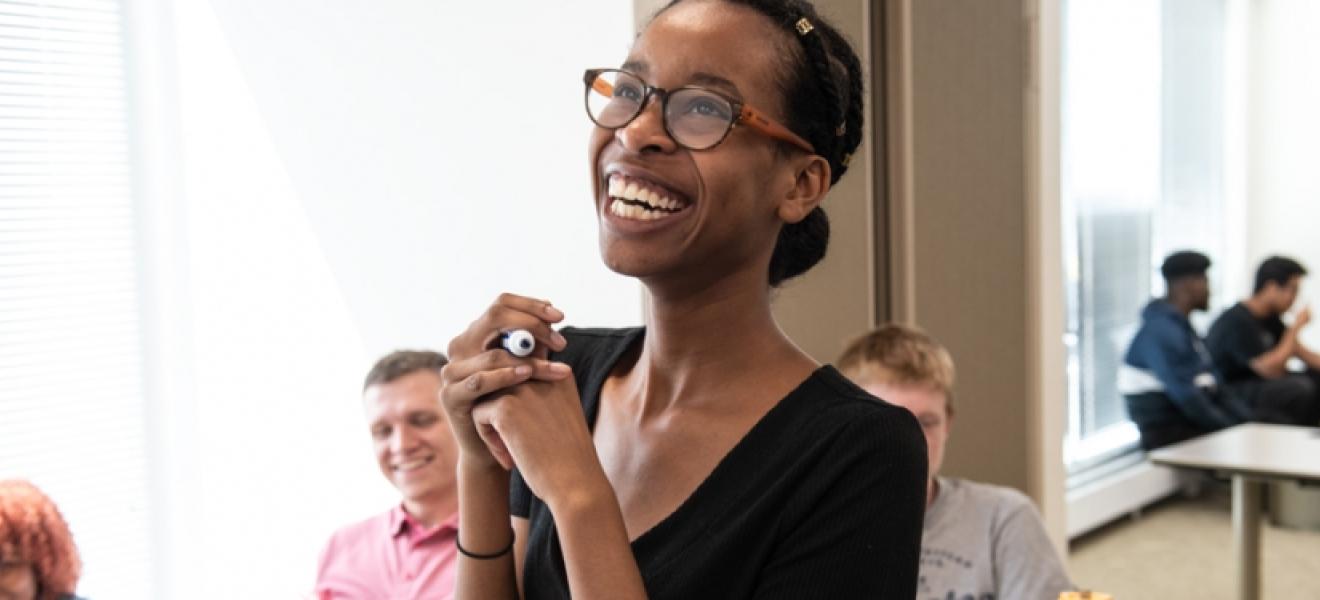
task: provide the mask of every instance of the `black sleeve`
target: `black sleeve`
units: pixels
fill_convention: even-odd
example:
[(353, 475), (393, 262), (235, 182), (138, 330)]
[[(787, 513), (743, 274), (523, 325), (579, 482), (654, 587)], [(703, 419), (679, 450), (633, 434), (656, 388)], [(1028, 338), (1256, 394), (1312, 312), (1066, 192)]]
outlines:
[(530, 489), (526, 484), (519, 471), (516, 468), (511, 472), (509, 506), (510, 514), (515, 517), (529, 518), (530, 512), (530, 508), (533, 495)]
[(760, 577), (755, 599), (914, 598), (916, 593), (926, 491), (926, 447), (922, 431), (910, 412), (893, 410), (850, 424), (838, 437), (830, 470), (834, 478), (812, 502), (803, 519), (789, 527)]

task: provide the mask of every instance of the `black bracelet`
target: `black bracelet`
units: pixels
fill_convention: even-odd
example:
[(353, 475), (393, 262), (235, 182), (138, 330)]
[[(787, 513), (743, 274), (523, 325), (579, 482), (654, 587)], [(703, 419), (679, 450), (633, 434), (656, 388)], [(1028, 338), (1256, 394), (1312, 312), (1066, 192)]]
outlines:
[(463, 548), (459, 541), (459, 537), (456, 531), (455, 540), (455, 544), (457, 549), (460, 554), (469, 558), (481, 560), (487, 560), (499, 558), (511, 552), (514, 545), (515, 537), (514, 531), (510, 528), (510, 541), (507, 546), (498, 552), (487, 554), (480, 554), (471, 552)]

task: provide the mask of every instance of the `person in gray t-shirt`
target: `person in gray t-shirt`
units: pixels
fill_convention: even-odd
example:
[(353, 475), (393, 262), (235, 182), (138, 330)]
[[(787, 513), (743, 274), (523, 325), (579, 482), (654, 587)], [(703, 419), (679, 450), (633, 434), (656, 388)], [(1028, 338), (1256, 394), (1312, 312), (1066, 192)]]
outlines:
[(947, 350), (926, 334), (913, 328), (887, 324), (853, 341), (837, 362), (840, 371), (868, 392), (889, 403), (910, 409), (921, 425), (928, 441), (929, 471), (917, 600), (1055, 600), (1064, 592), (1074, 588), (1033, 504), (1024, 494), (1010, 488), (938, 476), (954, 413), (952, 402), (954, 364)]
[(936, 482), (937, 495), (928, 506), (924, 524), (918, 595), (919, 599), (994, 600), (1033, 599), (1054, 600), (1073, 587), (1033, 505), (1027, 497), (1014, 489), (952, 478), (940, 478)]

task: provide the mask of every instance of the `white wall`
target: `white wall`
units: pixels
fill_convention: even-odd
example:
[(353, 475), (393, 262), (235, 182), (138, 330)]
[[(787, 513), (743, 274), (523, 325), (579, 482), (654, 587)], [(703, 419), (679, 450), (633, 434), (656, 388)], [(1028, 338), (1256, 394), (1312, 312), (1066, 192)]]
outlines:
[[(1256, 0), (1251, 39), (1249, 115), (1248, 238), (1248, 269), (1254, 269), (1261, 259), (1274, 254), (1290, 256), (1305, 264), (1312, 273), (1302, 290), (1302, 303), (1310, 302), (1315, 310), (1320, 310), (1320, 163), (1316, 162), (1320, 154), (1320, 92), (1320, 4), (1310, 0)], [(1320, 347), (1320, 327), (1312, 326), (1303, 332), (1303, 342), (1313, 348)]]
[(136, 12), (164, 18), (155, 50), (176, 63), (143, 70), (144, 88), (160, 111), (142, 117), (168, 141), (147, 154), (162, 160), (148, 166), (152, 231), (145, 235), (157, 305), (174, 308), (157, 316), (155, 386), (162, 465), (160, 527), (161, 597), (242, 598), (298, 597), (310, 591), (316, 553), (333, 528), (385, 509), (397, 498), (374, 467), (358, 401), (360, 378), (375, 357), (396, 347), (443, 347), (502, 290), (550, 298), (577, 324), (616, 325), (640, 323), (640, 297), (636, 283), (608, 272), (598, 258), (586, 159), (587, 120), (582, 110), (582, 69), (619, 63), (632, 36), (630, 4), (610, 1), (469, 3), (345, 0), (139, 0)]

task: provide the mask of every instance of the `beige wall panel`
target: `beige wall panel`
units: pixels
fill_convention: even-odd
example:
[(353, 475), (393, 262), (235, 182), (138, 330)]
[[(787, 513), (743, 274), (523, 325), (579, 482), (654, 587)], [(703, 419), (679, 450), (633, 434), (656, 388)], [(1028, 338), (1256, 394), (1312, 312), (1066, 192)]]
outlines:
[(923, 325), (950, 347), (959, 365), (958, 414), (944, 468), (945, 473), (1017, 487), (1036, 500), (1055, 545), (1064, 549), (1064, 473), (1062, 458), (1066, 382), (1064, 377), (1062, 280), (1058, 202), (1058, 0), (886, 0), (885, 11), (888, 204), (886, 212), (890, 312), (895, 320)]
[(1027, 100), (1028, 210), (1028, 269), (1030, 284), (1027, 313), (1031, 330), (1028, 340), (1028, 394), (1027, 427), (1031, 436), (1028, 493), (1037, 501), (1047, 529), (1057, 548), (1066, 553), (1066, 473), (1062, 449), (1066, 428), (1067, 394), (1064, 285), (1060, 196), (1061, 0), (1027, 0), (1030, 66)]
[(913, 177), (911, 267), (915, 287), (910, 316), (949, 347), (958, 365), (957, 414), (944, 472), (1029, 490), (1032, 483), (1027, 407), (1028, 399), (1027, 230), (1025, 131), (1026, 38), (1022, 2), (1014, 0), (922, 0), (911, 3)]

